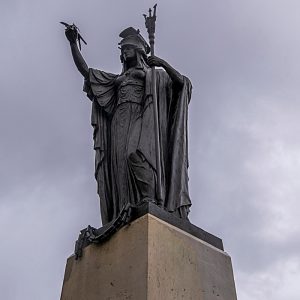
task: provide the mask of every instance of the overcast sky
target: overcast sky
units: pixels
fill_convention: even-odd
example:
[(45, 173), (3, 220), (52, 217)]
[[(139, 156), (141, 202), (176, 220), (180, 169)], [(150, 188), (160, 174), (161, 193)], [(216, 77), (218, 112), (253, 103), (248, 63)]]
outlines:
[[(222, 238), (226, 250), (232, 258), (237, 291), (239, 300), (298, 300), (300, 292), (300, 203), (300, 6), (300, 0), (158, 0), (157, 14), (156, 53), (192, 80), (193, 95), (189, 111), (190, 190), (193, 204), (190, 217), (192, 223)], [(82, 91), (82, 80), (73, 63), (63, 27), (58, 21), (75, 22), (89, 45), (83, 47), (82, 52), (89, 66), (115, 73), (121, 72), (118, 47), (119, 33), (128, 26), (137, 27), (147, 38), (142, 15), (155, 2), (136, 0), (50, 0), (0, 0), (1, 43), (0, 50), (0, 146), (0, 298), (7, 300), (59, 300), (66, 259), (73, 251), (75, 241), (80, 230), (89, 224), (97, 228), (101, 225), (98, 199), (94, 177), (94, 158), (90, 120), (91, 104)]]

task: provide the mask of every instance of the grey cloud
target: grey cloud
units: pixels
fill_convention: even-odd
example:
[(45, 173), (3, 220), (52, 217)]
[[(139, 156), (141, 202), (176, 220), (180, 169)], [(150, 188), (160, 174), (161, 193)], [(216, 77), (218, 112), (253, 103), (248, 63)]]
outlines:
[[(289, 262), (299, 260), (299, 222), (297, 218), (299, 190), (297, 183), (299, 179), (299, 88), (300, 68), (298, 55), (300, 46), (298, 30), (300, 23), (297, 13), (300, 6), (297, 1), (227, 1), (162, 1), (158, 3), (157, 53), (168, 61), (191, 79), (194, 87), (190, 111), (190, 189), (193, 202), (191, 220), (197, 225), (221, 237), (233, 261), (240, 300), (266, 299), (275, 281), (289, 282)], [(0, 232), (4, 242), (1, 248), (0, 291), (4, 299), (55, 299), (59, 297), (66, 257), (72, 252), (77, 233), (89, 224), (99, 226), (99, 208), (93, 172), (92, 130), (90, 126), (90, 103), (82, 92), (82, 79), (73, 64), (60, 21), (75, 22), (89, 44), (82, 51), (89, 65), (113, 72), (120, 72), (119, 51), (117, 47), (119, 32), (127, 26), (139, 27), (145, 35), (142, 13), (153, 4), (148, 1), (115, 2), (75, 1), (57, 1), (45, 2), (32, 0), (1, 3), (0, 18), (3, 22), (2, 33), (4, 42), (1, 46), (0, 103), (1, 168), (0, 173)], [(298, 296), (297, 289), (284, 284), (272, 293), (272, 300), (280, 300), (285, 292), (293, 300)], [(260, 282), (253, 279), (253, 274), (272, 279)], [(282, 266), (282, 278), (273, 271)], [(290, 224), (286, 229), (283, 222)]]

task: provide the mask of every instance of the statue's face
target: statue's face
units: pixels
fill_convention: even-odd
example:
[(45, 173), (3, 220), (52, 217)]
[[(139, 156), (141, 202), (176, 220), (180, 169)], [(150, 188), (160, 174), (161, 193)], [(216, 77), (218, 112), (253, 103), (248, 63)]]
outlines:
[(124, 59), (124, 61), (126, 61), (131, 60), (136, 58), (136, 50), (134, 46), (132, 45), (126, 45), (122, 47), (122, 55)]

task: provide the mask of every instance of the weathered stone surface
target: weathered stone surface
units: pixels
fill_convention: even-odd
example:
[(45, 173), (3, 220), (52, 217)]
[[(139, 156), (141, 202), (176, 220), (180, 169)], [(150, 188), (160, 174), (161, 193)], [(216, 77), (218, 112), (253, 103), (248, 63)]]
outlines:
[(148, 255), (148, 299), (176, 299), (209, 300), (217, 299), (220, 300), (237, 300), (230, 257), (224, 252), (173, 226), (165, 223), (154, 217), (150, 216), (149, 221), (148, 244), (149, 242)]
[(76, 261), (72, 255), (68, 260), (66, 268), (61, 300), (115, 300), (119, 299), (146, 300), (192, 299), (203, 300), (237, 300), (230, 257), (223, 251), (151, 215), (147, 214), (136, 220), (130, 225), (123, 228), (108, 241), (101, 245), (91, 245), (85, 248), (82, 259)]

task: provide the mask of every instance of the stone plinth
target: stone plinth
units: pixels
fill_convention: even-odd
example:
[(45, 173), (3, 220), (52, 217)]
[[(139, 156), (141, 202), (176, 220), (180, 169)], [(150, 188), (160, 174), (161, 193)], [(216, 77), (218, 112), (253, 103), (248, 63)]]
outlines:
[(90, 245), (84, 249), (82, 258), (76, 261), (73, 255), (67, 261), (63, 286), (61, 300), (122, 300), (126, 299), (137, 300), (163, 300), (180, 299), (203, 300), (237, 300), (236, 295), (231, 260), (225, 252), (182, 230), (150, 214), (146, 214), (132, 222), (129, 226), (125, 226), (109, 240), (101, 245)]

